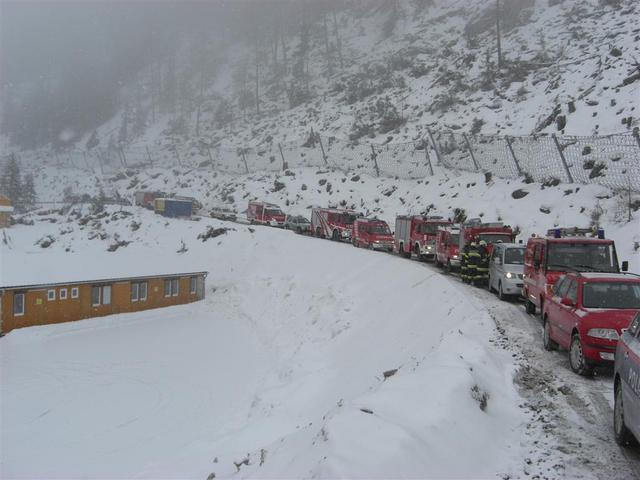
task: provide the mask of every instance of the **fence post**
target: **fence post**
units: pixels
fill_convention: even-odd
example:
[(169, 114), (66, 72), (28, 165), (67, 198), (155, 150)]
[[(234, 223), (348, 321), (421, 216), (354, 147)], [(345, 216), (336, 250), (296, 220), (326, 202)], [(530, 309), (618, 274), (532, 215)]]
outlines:
[(152, 167), (153, 165), (153, 161), (151, 156), (150, 153), (149, 149), (147, 145), (145, 145), (145, 147), (149, 162)]
[(638, 130), (637, 126), (633, 131), (633, 135), (637, 142), (640, 149), (640, 135), (638, 131)]
[(125, 155), (124, 149), (121, 146), (120, 148), (120, 152), (122, 160), (122, 162), (125, 168), (128, 167), (127, 162), (128, 164), (127, 159)]
[(321, 149), (322, 157), (324, 161), (325, 165), (328, 165), (327, 157), (325, 153), (325, 152), (321, 138), (321, 137), (318, 133), (318, 141)]
[(91, 171), (92, 171), (92, 169), (89, 164), (87, 157), (86, 151), (83, 150), (83, 155), (84, 161), (86, 165), (88, 170)]
[(509, 136), (505, 136), (505, 140), (507, 144), (508, 148), (510, 152), (515, 165), (519, 176), (522, 176), (523, 173), (516, 157), (514, 151), (512, 147), (511, 140)]
[(470, 143), (466, 134), (462, 133), (463, 137), (464, 138), (466, 143), (472, 160), (476, 171), (480, 170), (479, 166), (476, 160)]
[(207, 146), (208, 157), (209, 157), (211, 164), (213, 170), (214, 165), (214, 161), (211, 154), (210, 148), (211, 147)]
[(182, 164), (181, 159), (179, 154), (177, 145), (174, 144), (173, 146), (174, 152), (176, 156), (177, 160), (179, 166), (182, 167)]
[(437, 145), (432, 134), (431, 130), (427, 127), (427, 131), (430, 137), (435, 153), (436, 153), (437, 163), (438, 166), (442, 165), (442, 162), (439, 150), (438, 151)]
[(424, 148), (425, 152), (426, 159), (429, 169), (430, 173), (430, 177), (434, 175), (434, 172), (428, 151), (428, 142), (425, 140), (423, 143)]
[(245, 166), (246, 172), (248, 175), (249, 171), (248, 166), (246, 160), (244, 149), (245, 148), (241, 149), (241, 156)]
[(554, 141), (558, 151), (568, 179), (569, 183), (574, 183), (574, 181), (568, 166), (561, 146), (560, 145), (556, 135), (552, 133), (552, 137)]
[(377, 156), (375, 150), (375, 148), (373, 144), (371, 144), (372, 156), (372, 158), (374, 162), (374, 167), (376, 172), (376, 176), (379, 177), (380, 176), (379, 167), (377, 161)]
[(282, 166), (284, 172), (287, 168), (287, 164), (284, 157), (282, 148), (280, 143), (278, 143), (278, 146), (280, 153), (282, 161)]
[(104, 175), (104, 171), (103, 162), (101, 154), (99, 150), (96, 150), (95, 154), (99, 164), (102, 175)]

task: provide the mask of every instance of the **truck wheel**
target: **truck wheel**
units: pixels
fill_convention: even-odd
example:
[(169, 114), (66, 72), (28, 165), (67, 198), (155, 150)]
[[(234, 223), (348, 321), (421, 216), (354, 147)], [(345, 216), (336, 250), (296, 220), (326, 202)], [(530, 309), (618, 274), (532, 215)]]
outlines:
[(404, 248), (404, 244), (400, 244), (399, 251), (400, 255), (404, 257), (405, 258), (409, 258), (411, 257), (411, 253), (409, 252), (405, 252)]
[(452, 271), (452, 266), (450, 260), (447, 260), (447, 262), (445, 266), (445, 270), (447, 273), (451, 273)]
[(322, 236), (321, 230), (319, 226), (317, 228), (316, 226), (315, 235), (316, 237), (321, 238)]
[(337, 241), (339, 240), (339, 234), (338, 230), (333, 230), (332, 235), (332, 240)]
[(572, 337), (569, 352), (569, 356), (570, 366), (573, 371), (579, 375), (584, 376), (591, 376), (593, 373), (593, 366), (589, 364), (584, 356), (583, 347), (580, 340), (579, 334), (575, 333)]
[(550, 328), (550, 323), (546, 317), (544, 321), (543, 334), (543, 345), (545, 350), (550, 351), (556, 350), (558, 346), (556, 342), (551, 339)]
[(525, 305), (526, 314), (535, 315), (536, 311), (536, 307), (535, 304), (528, 299), (527, 298)]
[(625, 424), (623, 404), (622, 388), (621, 381), (617, 379), (614, 389), (614, 396), (615, 400), (614, 405), (614, 436), (616, 441), (619, 445), (624, 446), (633, 443), (633, 437), (631, 433), (628, 429)]
[(414, 252), (413, 252), (416, 256), (419, 261), (421, 261), (423, 260), (421, 255), (420, 254), (420, 249), (418, 244), (417, 243), (414, 247)]
[(445, 265), (441, 262), (440, 262), (437, 256), (437, 255), (433, 258), (435, 258), (435, 266), (439, 268), (441, 268)]
[(296, 232), (297, 234), (301, 234), (302, 232), (300, 227), (296, 227)]

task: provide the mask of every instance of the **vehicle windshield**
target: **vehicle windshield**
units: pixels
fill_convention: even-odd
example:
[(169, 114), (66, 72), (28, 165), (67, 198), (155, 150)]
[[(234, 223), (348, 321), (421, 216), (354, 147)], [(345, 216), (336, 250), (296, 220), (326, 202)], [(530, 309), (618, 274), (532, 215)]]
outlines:
[(285, 214), (279, 209), (266, 209), (265, 211), (265, 215), (278, 216), (282, 216)]
[(508, 243), (512, 242), (512, 235), (505, 233), (482, 233), (477, 235), (477, 242), (484, 240), (487, 244), (491, 244), (500, 242), (504, 243)]
[(370, 233), (377, 234), (390, 235), (391, 233), (389, 228), (387, 224), (383, 223), (377, 223), (379, 224), (374, 224), (370, 225), (369, 229)]
[(459, 245), (460, 240), (460, 236), (459, 233), (454, 233), (456, 234), (451, 234), (449, 243), (455, 245)]
[(524, 264), (524, 248), (507, 248), (504, 255), (504, 264), (511, 264), (520, 265)]
[(356, 218), (356, 215), (352, 214), (345, 213), (339, 216), (339, 222), (347, 225), (353, 224)]
[(584, 284), (583, 291), (583, 306), (587, 308), (635, 309), (640, 308), (640, 283), (624, 282), (589, 282)]
[(294, 216), (292, 220), (297, 223), (309, 223), (309, 220), (302, 216), (296, 216), (295, 218)]
[(547, 263), (547, 269), (565, 271), (568, 269), (573, 269), (585, 271), (618, 272), (617, 260), (614, 248), (612, 244), (593, 243), (581, 243), (551, 242), (548, 244)]
[(424, 223), (417, 225), (416, 230), (419, 233), (434, 235), (436, 234), (439, 228), (450, 224), (447, 222), (430, 222), (428, 223)]

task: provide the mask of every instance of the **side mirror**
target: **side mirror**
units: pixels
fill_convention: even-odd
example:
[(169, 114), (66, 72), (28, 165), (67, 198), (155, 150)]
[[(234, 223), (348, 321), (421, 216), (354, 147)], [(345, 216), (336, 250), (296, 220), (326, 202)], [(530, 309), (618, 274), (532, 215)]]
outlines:
[(574, 306), (574, 302), (569, 298), (567, 297), (565, 297), (561, 299), (561, 304), (565, 306), (570, 306), (570, 307)]
[(627, 272), (629, 267), (629, 262), (627, 261), (623, 261), (621, 266), (621, 270), (624, 272)]

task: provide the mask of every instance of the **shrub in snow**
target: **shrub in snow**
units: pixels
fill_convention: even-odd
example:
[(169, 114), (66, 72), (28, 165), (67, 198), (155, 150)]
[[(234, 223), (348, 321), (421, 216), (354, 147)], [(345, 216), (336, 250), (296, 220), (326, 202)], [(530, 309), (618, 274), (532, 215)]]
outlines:
[(198, 235), (197, 238), (202, 240), (204, 242), (211, 238), (215, 238), (219, 236), (227, 233), (230, 229), (222, 227), (220, 228), (215, 228), (211, 226), (208, 226), (205, 232)]
[(523, 198), (529, 194), (530, 193), (521, 189), (516, 189), (518, 190), (513, 191), (511, 195), (513, 199), (519, 199)]
[(50, 235), (46, 235), (38, 240), (35, 244), (40, 246), (42, 248), (47, 248), (50, 246), (55, 242), (55, 238)]

